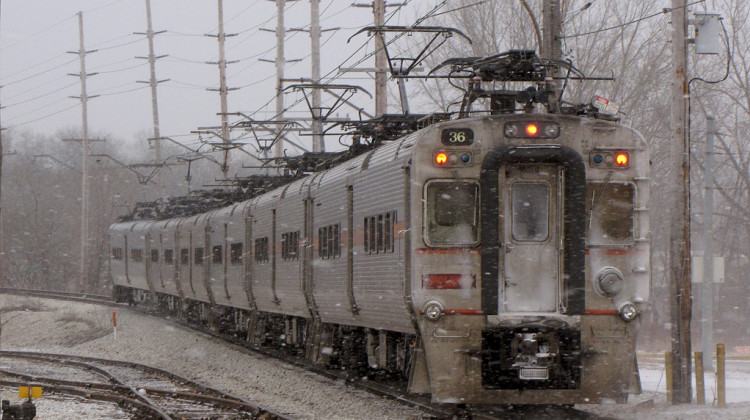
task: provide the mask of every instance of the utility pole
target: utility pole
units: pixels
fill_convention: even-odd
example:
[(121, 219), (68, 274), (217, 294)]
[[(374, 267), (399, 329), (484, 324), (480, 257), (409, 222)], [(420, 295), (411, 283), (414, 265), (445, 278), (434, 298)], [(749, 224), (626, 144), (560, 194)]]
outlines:
[[(218, 64), (219, 68), (220, 84), (219, 90), (221, 99), (221, 130), (222, 146), (224, 154), (222, 168), (224, 179), (227, 179), (230, 165), (230, 155), (231, 143), (229, 137), (228, 123), (227, 94), (229, 90), (235, 90), (227, 88), (226, 81), (226, 65), (231, 63), (226, 62), (224, 45), (226, 36), (234, 36), (234, 34), (224, 34), (223, 9), (223, 0), (218, 0), (218, 32), (217, 36), (219, 45), (219, 62), (210, 62), (207, 64)], [(214, 91), (217, 89), (208, 89)]]
[(706, 370), (713, 371), (713, 336), (712, 332), (713, 324), (713, 300), (714, 294), (713, 289), (714, 285), (713, 264), (712, 222), (713, 210), (713, 178), (712, 169), (714, 137), (716, 130), (714, 117), (708, 117), (705, 149), (704, 170), (704, 205), (703, 226), (704, 248), (703, 256), (703, 281), (701, 331), (701, 338), (703, 357), (703, 365)]
[[(276, 95), (276, 111), (275, 120), (282, 120), (284, 115), (283, 81), (284, 77), (284, 66), (286, 62), (284, 51), (284, 39), (286, 30), (284, 20), (284, 8), (286, 0), (276, 0), (277, 12), (277, 25), (275, 30), (277, 43), (275, 64), (277, 76)], [(274, 145), (274, 157), (279, 158), (283, 157), (284, 143), (279, 127), (276, 127), (276, 136), (278, 140)]]
[(82, 150), (81, 214), (81, 257), (80, 264), (81, 286), (83, 292), (88, 286), (88, 244), (89, 226), (88, 203), (89, 199), (88, 172), (88, 162), (89, 158), (88, 141), (87, 107), (88, 99), (96, 96), (87, 96), (86, 83), (87, 77), (85, 61), (86, 54), (93, 52), (85, 50), (82, 12), (78, 12), (79, 28), (79, 37), (80, 43), (78, 51), (70, 51), (70, 53), (78, 54), (80, 63), (80, 74), (70, 74), (79, 77), (81, 82), (81, 97), (80, 95), (82, 114), (82, 136), (81, 140)]
[[(383, 37), (377, 34), (374, 36), (375, 44), (375, 117), (382, 117), (387, 111), (387, 82), (389, 67)], [(372, 8), (374, 21), (374, 26), (383, 26), (385, 23), (385, 10), (387, 6), (393, 6), (396, 4), (386, 4), (385, 0), (373, 0), (372, 4), (351, 4), (355, 7), (363, 7)]]
[[(560, 0), (549, 0), (543, 2), (543, 34), (542, 57), (550, 61), (555, 62), (561, 60), (562, 56), (560, 35), (561, 33), (561, 23)], [(552, 73), (546, 81), (546, 87), (548, 92), (550, 92), (549, 99), (550, 108), (553, 113), (559, 113), (558, 95), (560, 94), (560, 90), (553, 78), (558, 75), (559, 71), (558, 66), (552, 66)]]
[[(321, 74), (320, 65), (320, 42), (321, 34), (319, 8), (320, 0), (310, 0), (311, 7), (311, 26), (310, 30), (311, 46), (311, 77), (314, 84), (320, 83)], [(313, 152), (325, 152), (325, 147), (323, 133), (323, 123), (321, 119), (321, 93), (319, 89), (314, 89), (312, 93), (312, 105), (313, 119), (312, 123), (313, 145)]]
[[(381, 36), (375, 36), (375, 47), (376, 51), (375, 58), (375, 68), (376, 66), (375, 84), (376, 117), (380, 117), (387, 113), (387, 68), (390, 67), (386, 64), (387, 59), (383, 37)], [(383, 26), (385, 23), (385, 0), (373, 0), (373, 13), (375, 26)]]
[[(139, 81), (139, 83), (149, 83), (151, 88), (152, 102), (153, 126), (153, 133), (155, 153), (155, 163), (159, 165), (162, 161), (161, 146), (161, 139), (159, 123), (159, 119), (157, 95), (157, 84), (167, 80), (156, 81), (155, 64), (156, 59), (166, 57), (166, 55), (158, 56), (154, 56), (154, 46), (153, 41), (154, 35), (164, 33), (165, 31), (154, 32), (152, 28), (152, 20), (150, 0), (146, 0), (147, 29), (147, 33), (135, 33), (139, 35), (147, 35), (148, 40), (149, 52), (148, 57), (135, 57), (149, 60), (150, 74), (149, 82)], [(163, 199), (163, 190), (161, 169), (157, 174), (157, 181), (158, 197)]]
[(687, 73), (687, 20), (685, 0), (671, 0), (671, 23), (673, 32), (672, 43), (672, 58), (671, 113), (670, 117), (671, 137), (670, 171), (667, 179), (670, 190), (669, 196), (674, 198), (670, 231), (669, 266), (671, 298), (671, 353), (673, 370), (672, 379), (674, 394), (672, 400), (674, 404), (690, 403), (692, 399), (691, 366), (691, 316), (690, 247), (689, 184), (689, 155), (686, 99), (688, 94)]

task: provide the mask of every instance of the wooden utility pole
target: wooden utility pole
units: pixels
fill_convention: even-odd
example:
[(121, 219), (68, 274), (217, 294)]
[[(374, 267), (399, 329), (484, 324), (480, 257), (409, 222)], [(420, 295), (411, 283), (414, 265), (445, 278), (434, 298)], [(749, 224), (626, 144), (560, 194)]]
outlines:
[(667, 179), (670, 192), (669, 196), (673, 198), (669, 242), (669, 272), (671, 296), (671, 337), (674, 393), (673, 404), (690, 403), (692, 399), (691, 368), (691, 301), (690, 264), (689, 163), (688, 128), (686, 121), (688, 88), (686, 73), (687, 69), (687, 21), (685, 0), (672, 0), (671, 21), (673, 35), (671, 44), (672, 50), (671, 116), (670, 114), (671, 138), (670, 170)]
[[(562, 57), (560, 33), (561, 35), (561, 21), (560, 0), (549, 0), (543, 2), (543, 34), (542, 57), (548, 60), (555, 62), (560, 61)], [(546, 83), (548, 92), (551, 93), (549, 101), (551, 111), (555, 113), (559, 112), (558, 96), (561, 90), (553, 78), (559, 74), (559, 67), (553, 66), (550, 74), (551, 78)]]
[(89, 276), (87, 263), (88, 259), (89, 211), (88, 161), (89, 159), (88, 138), (87, 107), (88, 99), (95, 96), (88, 96), (86, 86), (87, 77), (85, 61), (86, 54), (94, 51), (86, 52), (84, 44), (84, 37), (82, 12), (78, 12), (79, 28), (79, 51), (70, 51), (70, 53), (79, 54), (80, 68), (80, 74), (70, 74), (79, 77), (81, 82), (81, 97), (80, 95), (82, 114), (82, 135), (81, 139), (82, 153), (82, 171), (81, 194), (81, 252), (80, 269), (81, 283), (80, 285), (81, 291), (85, 291), (88, 287)]
[[(153, 129), (153, 137), (155, 153), (155, 164), (159, 164), (162, 162), (161, 143), (157, 94), (157, 84), (167, 80), (156, 81), (155, 61), (160, 58), (166, 57), (166, 55), (158, 56), (154, 56), (154, 42), (153, 44), (154, 35), (164, 33), (165, 31), (154, 32), (152, 28), (152, 20), (150, 0), (146, 0), (147, 29), (147, 33), (135, 33), (139, 35), (146, 35), (148, 39), (149, 53), (148, 57), (135, 57), (149, 60), (150, 74), (149, 82), (139, 81), (139, 83), (149, 83), (151, 89), (152, 101)], [(157, 181), (158, 197), (163, 199), (163, 190), (161, 169), (157, 171)]]
[[(321, 74), (320, 65), (320, 42), (321, 34), (319, 8), (319, 4), (320, 0), (310, 0), (311, 8), (311, 26), (310, 30), (311, 46), (311, 77), (314, 84), (320, 83)], [(323, 133), (323, 123), (320, 118), (322, 110), (321, 107), (321, 94), (320, 89), (313, 89), (312, 94), (312, 105), (313, 119), (312, 123), (313, 145), (313, 152), (325, 152), (325, 147)]]

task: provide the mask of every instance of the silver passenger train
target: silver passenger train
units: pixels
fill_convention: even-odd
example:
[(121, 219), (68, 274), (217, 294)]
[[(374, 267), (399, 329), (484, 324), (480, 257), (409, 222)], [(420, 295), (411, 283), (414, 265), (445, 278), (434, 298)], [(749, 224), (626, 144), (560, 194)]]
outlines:
[(296, 181), (255, 198), (203, 214), (166, 220), (117, 223), (110, 227), (111, 273), (119, 298), (138, 300), (153, 294), (175, 310), (188, 307), (200, 320), (222, 319), (224, 325), (257, 341), (276, 340), (304, 349), (309, 359), (404, 373), (411, 393), (430, 393), (434, 402), (453, 403), (566, 404), (626, 400), (635, 361), (636, 318), (650, 291), (649, 230), (647, 209), (649, 156), (643, 138), (633, 130), (613, 122), (587, 117), (540, 114), (505, 114), (441, 122), (388, 143), (350, 161)]
[[(408, 391), (430, 395), (433, 402), (460, 404), (561, 404), (625, 402), (637, 371), (635, 357), (637, 319), (650, 294), (649, 159), (646, 142), (638, 132), (598, 113), (570, 107), (567, 112), (538, 112), (533, 103), (549, 100), (532, 88), (517, 92), (481, 90), (482, 81), (534, 81), (539, 87), (551, 80), (534, 52), (514, 51), (489, 58), (450, 61), (460, 72), (474, 65), (460, 118), (439, 122), (382, 144), (365, 153), (245, 201), (192, 216), (122, 222), (110, 226), (110, 268), (116, 297), (122, 301), (159, 303), (176, 314), (243, 337), (257, 345), (275, 345), (304, 354), (310, 361), (336, 366), (359, 374), (376, 372), (408, 378)], [(491, 99), (491, 114), (472, 117), (465, 111), (477, 97)], [(526, 104), (516, 111), (515, 102)]]

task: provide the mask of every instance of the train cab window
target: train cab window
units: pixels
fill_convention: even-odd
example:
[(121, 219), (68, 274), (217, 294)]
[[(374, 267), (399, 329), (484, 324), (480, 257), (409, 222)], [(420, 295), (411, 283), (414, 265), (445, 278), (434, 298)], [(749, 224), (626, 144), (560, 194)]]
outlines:
[(122, 260), (123, 258), (123, 249), (121, 248), (112, 248), (112, 258), (115, 260)]
[(549, 204), (550, 188), (546, 183), (536, 182), (517, 182), (512, 185), (511, 198), (512, 220), (512, 236), (515, 241), (523, 241), (542, 242), (546, 241), (549, 235)]
[(212, 249), (212, 264), (217, 265), (222, 265), (223, 263), (223, 246), (221, 245), (215, 245)]
[(204, 261), (204, 248), (202, 247), (196, 247), (194, 250), (194, 265), (203, 265)]
[(586, 214), (587, 240), (590, 245), (627, 245), (633, 243), (634, 226), (635, 188), (633, 184), (628, 184), (608, 182), (609, 183), (588, 183), (586, 189)]
[(164, 252), (164, 263), (167, 264), (172, 264), (174, 260), (174, 253), (173, 249), (165, 249)]
[(158, 263), (159, 261), (159, 253), (158, 249), (154, 249), (150, 250), (150, 259), (152, 263)]
[(478, 213), (479, 187), (477, 182), (431, 181), (426, 186), (426, 207), (425, 212), (426, 226), (426, 234), (425, 241), (429, 246), (442, 245), (476, 245), (479, 239), (478, 234)]
[(230, 246), (230, 265), (242, 265), (243, 243), (241, 242), (238, 243), (232, 243)]

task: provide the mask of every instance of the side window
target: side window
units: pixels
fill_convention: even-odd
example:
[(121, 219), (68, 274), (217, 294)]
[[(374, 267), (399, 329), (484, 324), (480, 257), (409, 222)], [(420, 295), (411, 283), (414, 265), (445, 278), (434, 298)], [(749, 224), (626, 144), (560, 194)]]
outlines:
[[(364, 218), (364, 243), (365, 253), (371, 254), (375, 253), (394, 252), (394, 232), (396, 217), (396, 211), (391, 211), (367, 217)], [(336, 228), (338, 231), (338, 224)]]
[(479, 185), (475, 182), (435, 181), (430, 181), (425, 188), (425, 241), (429, 246), (444, 245), (458, 246), (456, 245), (472, 246), (477, 244), (479, 240), (478, 230), (479, 226), (478, 208), (479, 196)]
[(183, 265), (189, 265), (190, 262), (189, 257), (189, 249), (183, 247), (180, 251), (180, 264)]
[(230, 265), (242, 265), (243, 243), (239, 242), (240, 243), (232, 243), (230, 246)]
[(268, 237), (261, 238), (255, 239), (254, 254), (255, 261), (261, 263), (269, 261), (268, 244)]
[(153, 263), (158, 263), (159, 261), (159, 250), (157, 249), (151, 249), (150, 252), (150, 261)]
[(221, 245), (215, 245), (212, 249), (212, 264), (217, 265), (223, 265), (223, 246)]
[(141, 249), (137, 249), (133, 248), (135, 249), (131, 249), (131, 259), (135, 262), (142, 262), (143, 260), (143, 250)]
[(587, 240), (590, 245), (625, 245), (633, 243), (634, 230), (635, 186), (632, 184), (610, 183), (589, 183), (586, 187), (586, 216)]
[(298, 260), (299, 235), (299, 231), (294, 232), (288, 232), (282, 234), (282, 259), (286, 261), (291, 260)]
[(172, 264), (174, 260), (174, 255), (173, 249), (165, 249), (164, 252), (164, 263), (167, 264)]
[(122, 248), (112, 248), (112, 258), (115, 260), (122, 260), (123, 258), (123, 252)]
[(322, 259), (340, 258), (340, 224), (336, 224), (320, 228), (319, 227), (318, 239), (319, 257)]
[(198, 247), (194, 248), (194, 264), (197, 265), (203, 265), (204, 261), (204, 248), (202, 247)]

